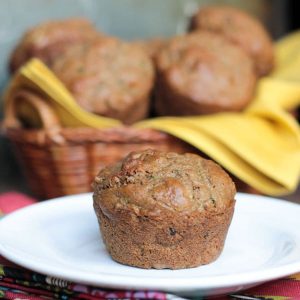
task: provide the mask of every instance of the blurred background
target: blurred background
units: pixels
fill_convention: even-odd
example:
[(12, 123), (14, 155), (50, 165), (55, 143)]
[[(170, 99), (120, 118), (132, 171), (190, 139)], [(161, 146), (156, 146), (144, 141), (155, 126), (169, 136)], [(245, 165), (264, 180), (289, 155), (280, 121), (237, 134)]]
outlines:
[[(134, 39), (164, 36), (170, 36), (184, 32), (187, 26), (187, 20), (199, 6), (214, 3), (224, 3), (234, 5), (247, 11), (261, 20), (266, 26), (274, 39), (278, 39), (285, 34), (299, 27), (300, 20), (297, 14), (299, 7), (299, 1), (283, 0), (239, 0), (215, 1), (193, 0), (1, 0), (0, 5), (0, 88), (3, 92), (8, 80), (7, 63), (10, 52), (26, 29), (48, 19), (58, 19), (73, 16), (85, 16), (92, 20), (101, 31), (130, 40)], [(14, 190), (29, 192), (9, 146), (4, 137), (0, 135), (0, 192)], [(291, 195), (285, 198), (297, 200), (295, 195)]]

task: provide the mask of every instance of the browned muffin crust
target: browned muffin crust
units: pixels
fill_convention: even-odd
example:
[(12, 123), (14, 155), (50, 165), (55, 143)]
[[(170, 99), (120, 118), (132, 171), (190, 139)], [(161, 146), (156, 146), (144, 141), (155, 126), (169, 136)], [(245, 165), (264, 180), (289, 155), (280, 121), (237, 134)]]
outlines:
[(145, 268), (167, 268), (176, 269), (193, 267), (208, 263), (216, 259), (222, 251), (227, 232), (233, 213), (234, 205), (235, 187), (231, 179), (218, 165), (195, 154), (187, 154), (165, 153), (153, 150), (146, 150), (129, 154), (123, 161), (102, 170), (95, 179), (94, 185), (94, 206), (104, 241), (109, 252), (113, 259), (124, 264)]
[(106, 37), (106, 38), (101, 37), (83, 45), (75, 46), (69, 49), (60, 57), (56, 59), (52, 68), (55, 73), (71, 92), (82, 107), (87, 110), (101, 115), (119, 119), (125, 123), (129, 124), (146, 117), (148, 112), (149, 104), (149, 95), (153, 85), (154, 75), (154, 69), (151, 59), (137, 46), (119, 40), (115, 38)]
[(268, 74), (273, 69), (274, 63), (274, 52), (271, 37), (260, 21), (251, 16), (245, 12), (233, 7), (221, 5), (213, 5), (205, 7), (201, 7), (191, 20), (191, 29), (194, 30), (202, 29), (211, 31), (222, 35), (241, 47), (253, 59), (257, 74), (261, 76)]
[(51, 65), (52, 61), (62, 53), (69, 47), (75, 44), (82, 43), (95, 37), (100, 35), (89, 21), (83, 18), (70, 18), (70, 19), (50, 21), (39, 24), (25, 33), (11, 55), (10, 62), (10, 70), (13, 72), (28, 60), (33, 57), (39, 58), (48, 65)]
[(231, 43), (223, 37), (214, 33), (206, 31), (197, 31), (190, 34), (173, 38), (166, 47), (161, 50), (156, 58), (156, 63), (158, 71), (156, 93), (156, 111), (161, 115), (188, 115), (207, 114), (228, 111), (239, 111), (246, 107), (252, 98), (254, 91), (256, 79), (251, 59), (237, 46)]

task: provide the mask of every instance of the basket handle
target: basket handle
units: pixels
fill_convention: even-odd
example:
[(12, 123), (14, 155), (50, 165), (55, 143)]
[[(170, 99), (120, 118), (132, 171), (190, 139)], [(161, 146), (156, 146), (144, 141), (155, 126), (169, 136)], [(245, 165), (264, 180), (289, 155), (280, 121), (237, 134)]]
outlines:
[[(12, 98), (6, 104), (4, 110), (5, 117), (4, 120), (4, 128), (18, 128), (22, 127), (22, 123), (20, 119), (21, 115), (20, 109), (23, 103), (29, 104), (30, 107), (34, 112), (38, 118), (39, 127), (46, 130), (59, 129), (61, 128), (61, 124), (57, 115), (51, 106), (39, 95), (29, 90), (24, 89), (15, 93)], [(34, 120), (27, 120), (30, 121), (36, 121)], [(36, 125), (32, 127), (37, 127)]]
[(65, 143), (65, 140), (61, 133), (62, 126), (61, 125), (58, 117), (55, 111), (43, 98), (43, 97), (36, 93), (26, 89), (16, 91), (6, 104), (4, 110), (5, 117), (3, 123), (3, 128), (6, 129), (18, 128), (22, 128), (23, 126), (20, 115), (20, 109), (23, 103), (29, 104), (31, 111), (34, 111), (35, 117), (34, 119), (38, 118), (38, 122), (34, 121), (40, 126), (33, 126), (34, 128), (38, 128), (44, 130), (45, 136), (57, 144), (61, 144)]

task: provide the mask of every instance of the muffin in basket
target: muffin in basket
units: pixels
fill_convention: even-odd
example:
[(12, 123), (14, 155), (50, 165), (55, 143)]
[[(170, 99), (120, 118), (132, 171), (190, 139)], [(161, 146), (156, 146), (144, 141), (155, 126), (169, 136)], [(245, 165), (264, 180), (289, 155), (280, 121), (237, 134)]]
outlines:
[(272, 70), (274, 63), (274, 54), (271, 37), (261, 23), (256, 19), (245, 12), (233, 7), (221, 5), (210, 5), (212, 6), (201, 7), (191, 20), (191, 29), (194, 30), (202, 29), (211, 31), (222, 35), (235, 44), (240, 46), (254, 61), (256, 71), (259, 76), (267, 75)]
[(38, 25), (26, 32), (14, 50), (11, 55), (9, 64), (11, 72), (15, 71), (23, 64), (32, 57), (36, 57), (40, 59), (48, 65), (50, 65), (55, 57), (59, 56), (65, 49), (78, 43), (82, 43), (95, 37), (101, 35), (96, 30), (96, 28), (87, 20), (83, 18), (69, 18), (71, 19), (57, 20), (45, 22)]
[(252, 61), (241, 48), (231, 43), (226, 39), (220, 35), (207, 31), (202, 30), (186, 35), (175, 37), (160, 51), (156, 58), (156, 65), (158, 70), (155, 103), (157, 113), (161, 115), (190, 115), (207, 114), (228, 111), (239, 111), (246, 107), (252, 98), (254, 92), (256, 80)]
[(154, 150), (146, 150), (131, 153), (122, 161), (104, 169), (96, 177), (93, 185), (94, 191), (94, 208), (97, 215), (102, 236), (108, 251), (113, 259), (123, 264), (144, 268), (164, 268), (177, 269), (194, 267), (212, 262), (220, 255), (233, 214), (235, 202), (234, 198), (236, 190), (232, 180), (218, 165), (195, 154), (185, 154), (167, 153)]
[(88, 111), (102, 115), (118, 119), (127, 124), (130, 124), (147, 116), (149, 105), (149, 96), (153, 85), (154, 77), (154, 70), (152, 62), (150, 58), (139, 46), (124, 42), (112, 37), (101, 37), (90, 42), (70, 48), (54, 62), (52, 68), (54, 72), (72, 93), (78, 104)]

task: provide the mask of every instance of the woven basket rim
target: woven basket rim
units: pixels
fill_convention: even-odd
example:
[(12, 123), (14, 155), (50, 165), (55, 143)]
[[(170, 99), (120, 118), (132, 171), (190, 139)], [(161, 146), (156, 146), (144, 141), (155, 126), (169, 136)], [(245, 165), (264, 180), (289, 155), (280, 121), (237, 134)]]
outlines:
[(7, 128), (5, 131), (5, 135), (10, 139), (15, 141), (39, 145), (60, 144), (72, 144), (93, 143), (97, 142), (106, 143), (143, 143), (147, 142), (154, 143), (160, 143), (165, 142), (168, 140), (174, 140), (175, 138), (165, 133), (152, 129), (143, 129), (126, 126), (121, 127), (97, 129), (95, 128), (82, 127), (78, 128), (62, 128), (50, 130), (42, 129)]

